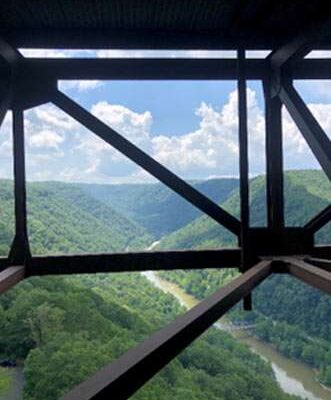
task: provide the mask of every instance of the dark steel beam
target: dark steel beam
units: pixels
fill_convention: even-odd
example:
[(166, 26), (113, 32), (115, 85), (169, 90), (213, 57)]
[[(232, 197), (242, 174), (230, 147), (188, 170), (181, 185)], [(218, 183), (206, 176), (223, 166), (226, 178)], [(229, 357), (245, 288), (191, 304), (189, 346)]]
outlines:
[[(33, 79), (43, 78), (65, 80), (90, 80), (94, 79), (105, 80), (236, 80), (238, 75), (237, 70), (237, 59), (231, 59), (170, 58), (107, 58), (101, 59), (55, 58), (22, 58), (18, 67), (18, 74), (24, 78), (28, 75)], [(303, 80), (331, 79), (331, 59), (306, 59), (293, 62), (290, 66), (285, 68), (286, 74), (294, 79)], [(263, 59), (246, 59), (245, 66), (246, 80), (264, 80), (268, 73), (269, 64)], [(5, 76), (5, 69), (0, 69), (1, 74)]]
[(308, 263), (316, 266), (329, 272), (331, 272), (331, 260), (323, 259), (319, 258), (315, 258), (307, 257), (308, 258), (304, 258), (304, 261)]
[(13, 141), (14, 163), (14, 187), (15, 209), (15, 236), (10, 251), (9, 257), (11, 265), (24, 265), (27, 259), (31, 257), (29, 247), (27, 226), (26, 203), (25, 162), (24, 137), (24, 115), (22, 110), (15, 109), (13, 112)]
[[(237, 59), (211, 59), (189, 58), (133, 58), (75, 59), (25, 58), (21, 66), (21, 73), (25, 76), (28, 74), (35, 77), (46, 76), (53, 79), (74, 80), (80, 79), (121, 80), (217, 80), (226, 79), (233, 80), (237, 79)], [(247, 79), (260, 79), (265, 75), (266, 67), (266, 63), (259, 59), (249, 59), (247, 62), (246, 71)]]
[(331, 245), (316, 245), (309, 253), (311, 257), (318, 258), (331, 259)]
[(0, 294), (4, 293), (19, 282), (25, 278), (25, 268), (22, 266), (11, 266), (4, 270), (5, 271), (0, 272)]
[(10, 107), (13, 94), (13, 89), (8, 77), (6, 78), (0, 78), (0, 127), (2, 124), (3, 120), (5, 117), (7, 112)]
[(309, 231), (313, 233), (317, 232), (317, 231), (323, 227), (328, 223), (331, 221), (331, 205), (329, 205), (307, 223), (305, 224), (304, 228)]
[[(198, 32), (185, 32), (181, 30), (175, 30), (127, 29), (99, 29), (95, 28), (91, 29), (68, 28), (64, 29), (50, 29), (29, 27), (29, 29), (16, 29), (12, 31), (2, 31), (4, 38), (16, 48), (33, 48), (78, 49), (160, 49), (171, 50), (175, 49), (184, 50), (200, 50), (204, 49), (209, 50), (223, 50), (225, 49), (236, 50), (238, 46), (254, 50), (259, 49), (264, 50), (279, 47), (283, 41), (281, 35), (273, 35), (267, 39), (262, 35), (241, 35), (241, 38), (233, 38), (229, 28), (228, 33), (224, 32), (217, 32), (202, 30)], [(324, 47), (323, 43), (320, 47)]]
[(105, 367), (62, 397), (62, 400), (95, 400), (109, 398), (120, 400), (126, 399), (134, 393), (167, 364), (239, 301), (249, 293), (271, 273), (271, 261), (263, 261), (246, 272), (184, 314), (180, 316), (167, 326), (151, 336), (142, 343), (127, 352), (117, 360)]
[(7, 42), (0, 38), (0, 68), (1, 72), (0, 81), (0, 127), (7, 111), (10, 107), (13, 94), (13, 87), (15, 79), (16, 72), (19, 61), (22, 57), (21, 54), (11, 47)]
[(326, 8), (324, 12), (321, 7), (319, 20), (313, 19), (303, 32), (274, 51), (267, 57), (273, 69), (279, 69), (289, 62), (296, 58), (304, 57), (312, 48), (314, 44), (322, 39), (330, 33), (330, 21), (328, 9)]
[(306, 283), (331, 295), (331, 273), (326, 270), (317, 267), (313, 265), (309, 264), (301, 259), (293, 257), (287, 257), (282, 259), (287, 265), (287, 271), (292, 275), (298, 279)]
[(285, 69), (287, 75), (292, 77), (292, 79), (297, 80), (316, 80), (331, 79), (331, 58), (327, 59), (306, 59), (300, 60), (296, 62), (291, 63), (291, 66)]
[(304, 137), (310, 148), (319, 162), (322, 168), (331, 181), (331, 142), (307, 106), (297, 92), (291, 83), (286, 83), (281, 85), (280, 91), (278, 95), (282, 102), (285, 106)]
[[(237, 52), (238, 64), (238, 96), (239, 140), (239, 154), (240, 186), (240, 202), (241, 224), (241, 229), (240, 244), (243, 250), (242, 255), (241, 272), (246, 271), (251, 266), (251, 262), (248, 245), (249, 213), (249, 175), (248, 152), (248, 141), (247, 118), (247, 103), (246, 80), (246, 65), (245, 50), (241, 49)], [(243, 306), (246, 311), (252, 310), (252, 297), (250, 293), (243, 301)]]
[(33, 256), (29, 263), (29, 275), (35, 275), (73, 274), (90, 273), (117, 272), (160, 270), (189, 269), (212, 268), (235, 268), (240, 266), (240, 249), (235, 248), (233, 249), (209, 250), (193, 250), (171, 251), (148, 252), (126, 253), (100, 254), (64, 255), (52, 256)]
[(200, 210), (238, 236), (240, 232), (241, 225), (239, 220), (224, 210), (219, 206), (162, 165), (107, 125), (94, 116), (85, 109), (65, 95), (59, 91), (55, 91), (52, 100), (53, 103), (84, 126), (130, 159), (181, 196)]
[(280, 100), (276, 97), (272, 96), (271, 80), (269, 79), (263, 82), (264, 87), (265, 109), (266, 135), (266, 175), (267, 197), (267, 209), (268, 227), (274, 231), (279, 231), (284, 228), (284, 200), (283, 177), (283, 154), (282, 131), (282, 106)]

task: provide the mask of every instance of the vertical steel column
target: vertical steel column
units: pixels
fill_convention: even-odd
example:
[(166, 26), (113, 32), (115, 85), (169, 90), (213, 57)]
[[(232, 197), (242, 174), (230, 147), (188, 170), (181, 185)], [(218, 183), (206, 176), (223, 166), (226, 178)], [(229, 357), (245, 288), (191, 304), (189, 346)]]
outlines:
[(11, 248), (9, 256), (10, 262), (13, 265), (24, 265), (31, 256), (29, 245), (27, 227), (26, 202), (26, 191), (25, 168), (24, 132), (24, 115), (23, 110), (14, 108), (12, 112), (13, 118), (13, 144), (14, 166), (14, 184), (15, 206), (15, 236)]
[[(239, 159), (240, 181), (240, 199), (241, 221), (241, 229), (240, 242), (242, 249), (241, 271), (243, 272), (247, 270), (251, 265), (250, 255), (248, 251), (249, 208), (249, 175), (248, 152), (248, 140), (247, 117), (247, 98), (246, 87), (245, 64), (245, 49), (239, 49), (237, 53), (238, 65), (238, 106), (239, 128)], [(245, 310), (252, 310), (252, 296), (250, 294), (243, 299), (243, 305)]]
[(273, 96), (270, 79), (263, 81), (264, 88), (265, 106), (266, 134), (266, 174), (267, 196), (267, 211), (268, 227), (277, 234), (284, 228), (284, 211), (283, 166), (282, 132), (282, 117), (281, 108), (282, 106), (278, 96)]

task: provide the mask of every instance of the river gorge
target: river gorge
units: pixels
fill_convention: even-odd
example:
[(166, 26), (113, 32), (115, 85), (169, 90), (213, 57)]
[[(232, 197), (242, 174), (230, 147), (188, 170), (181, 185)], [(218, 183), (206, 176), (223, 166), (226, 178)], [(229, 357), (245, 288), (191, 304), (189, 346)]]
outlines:
[[(250, 334), (248, 329), (236, 329), (227, 319), (223, 317), (214, 325), (219, 329), (226, 330), (237, 340), (249, 346), (251, 350), (270, 363), (274, 372), (276, 380), (284, 392), (296, 395), (306, 400), (331, 400), (331, 391), (320, 385), (316, 379), (316, 375), (314, 370), (308, 366), (300, 362), (285, 357), (272, 347), (273, 346), (259, 340)], [(156, 273), (152, 271), (142, 273), (152, 284), (161, 290), (172, 295), (179, 301), (181, 305), (189, 309), (196, 305), (199, 301), (187, 293), (177, 285), (159, 277)]]

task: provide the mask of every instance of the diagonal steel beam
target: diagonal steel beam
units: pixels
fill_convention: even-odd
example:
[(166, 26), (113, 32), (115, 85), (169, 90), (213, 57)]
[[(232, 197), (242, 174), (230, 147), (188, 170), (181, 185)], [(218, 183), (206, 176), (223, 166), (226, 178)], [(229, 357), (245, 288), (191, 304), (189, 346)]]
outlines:
[(320, 40), (330, 32), (330, 21), (327, 5), (325, 7), (321, 7), (319, 21), (313, 20), (311, 24), (307, 28), (305, 32), (303, 32), (271, 53), (267, 58), (270, 62), (272, 68), (278, 69), (282, 67), (286, 64), (297, 58), (304, 57), (311, 49), (314, 44)]
[(19, 282), (25, 278), (25, 268), (22, 266), (11, 266), (4, 270), (5, 271), (0, 272), (0, 294), (2, 294), (8, 290)]
[(64, 94), (57, 90), (52, 97), (52, 102), (61, 109), (116, 149), (147, 171), (152, 175), (184, 198), (200, 210), (238, 236), (240, 233), (241, 224), (239, 220), (224, 210), (219, 206), (169, 170), (137, 147), (111, 128)]
[(317, 267), (306, 262), (301, 259), (293, 257), (285, 257), (281, 259), (287, 264), (287, 271), (292, 275), (298, 279), (331, 295), (331, 273), (326, 270)]
[(329, 205), (307, 223), (305, 224), (304, 228), (313, 233), (317, 232), (320, 229), (324, 226), (331, 221), (331, 205)]
[(285, 105), (289, 113), (298, 127), (305, 139), (327, 176), (331, 181), (331, 142), (307, 106), (291, 83), (282, 84), (278, 95), (283, 104)]
[(0, 65), (2, 74), (0, 80), (0, 98), (1, 96), (0, 105), (0, 126), (11, 104), (12, 99), (13, 95), (13, 87), (19, 63), (23, 58), (21, 54), (4, 40), (0, 37)]
[(114, 362), (107, 366), (63, 396), (61, 400), (98, 400), (112, 398), (118, 400), (125, 400), (134, 393), (209, 327), (260, 283), (272, 273), (271, 261), (262, 261), (203, 301), (183, 315), (180, 316), (167, 326), (152, 335), (142, 343), (131, 349)]

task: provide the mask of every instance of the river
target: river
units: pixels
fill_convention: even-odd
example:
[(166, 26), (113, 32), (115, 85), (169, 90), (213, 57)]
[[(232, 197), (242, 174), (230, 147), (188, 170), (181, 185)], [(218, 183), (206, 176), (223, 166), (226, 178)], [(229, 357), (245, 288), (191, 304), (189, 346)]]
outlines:
[[(248, 330), (237, 330), (231, 329), (230, 323), (223, 316), (215, 325), (217, 328), (228, 331), (239, 341), (248, 345), (252, 351), (271, 363), (277, 381), (284, 392), (297, 395), (303, 399), (314, 400), (331, 400), (331, 392), (323, 387), (316, 381), (314, 371), (306, 365), (283, 356), (270, 345), (259, 340), (248, 334)], [(152, 271), (142, 273), (154, 286), (167, 293), (171, 294), (179, 301), (181, 305), (187, 308), (191, 308), (197, 304), (199, 300), (188, 294), (177, 285), (161, 278)], [(12, 385), (9, 393), (0, 396), (0, 400), (20, 400), (24, 381), (23, 373), (21, 368), (14, 368), (9, 370), (12, 377)]]
[[(315, 374), (314, 370), (302, 363), (295, 361), (283, 356), (270, 345), (259, 340), (249, 334), (247, 330), (233, 330), (224, 316), (215, 325), (217, 328), (229, 331), (233, 337), (237, 340), (248, 345), (250, 349), (264, 359), (270, 362), (277, 381), (282, 390), (287, 393), (297, 395), (303, 399), (314, 400), (331, 400), (331, 392), (320, 385), (316, 380)], [(152, 271), (141, 273), (155, 286), (165, 292), (172, 294), (185, 308), (191, 308), (197, 304), (199, 300), (188, 294), (177, 285), (161, 278)]]

